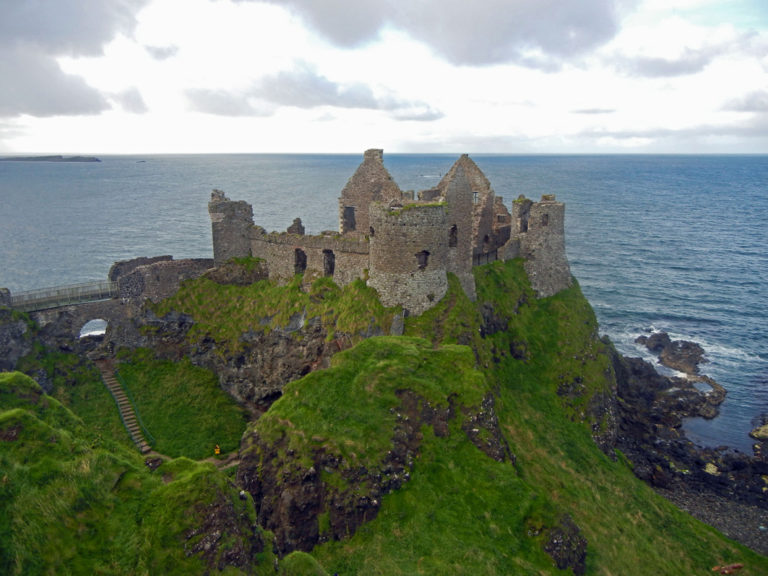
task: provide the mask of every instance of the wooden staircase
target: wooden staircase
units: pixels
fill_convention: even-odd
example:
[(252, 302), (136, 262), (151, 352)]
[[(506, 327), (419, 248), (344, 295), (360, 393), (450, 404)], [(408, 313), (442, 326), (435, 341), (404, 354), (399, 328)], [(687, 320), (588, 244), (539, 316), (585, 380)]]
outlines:
[(123, 388), (115, 376), (111, 364), (107, 361), (98, 359), (95, 363), (101, 373), (103, 382), (112, 395), (117, 405), (122, 421), (130, 435), (133, 442), (141, 453), (145, 454), (151, 451), (151, 447), (145, 438), (137, 419), (135, 411)]

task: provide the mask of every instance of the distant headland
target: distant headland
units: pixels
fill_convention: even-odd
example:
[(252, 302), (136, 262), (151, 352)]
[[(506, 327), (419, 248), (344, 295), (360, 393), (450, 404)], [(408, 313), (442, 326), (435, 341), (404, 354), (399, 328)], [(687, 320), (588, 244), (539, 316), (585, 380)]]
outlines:
[(73, 156), (51, 155), (46, 156), (28, 156), (6, 157), (0, 157), (0, 161), (21, 161), (44, 162), (101, 162), (101, 159), (91, 156)]

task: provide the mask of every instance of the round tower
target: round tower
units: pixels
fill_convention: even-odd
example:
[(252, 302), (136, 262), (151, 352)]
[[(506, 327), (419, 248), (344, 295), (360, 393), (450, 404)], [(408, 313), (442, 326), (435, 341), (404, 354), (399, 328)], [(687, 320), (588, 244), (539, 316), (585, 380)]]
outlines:
[(387, 306), (401, 305), (409, 314), (418, 315), (435, 305), (445, 294), (448, 288), (446, 267), (448, 242), (444, 204), (427, 204), (387, 205), (374, 202), (369, 209), (370, 265), (368, 284), (378, 291), (381, 301)]

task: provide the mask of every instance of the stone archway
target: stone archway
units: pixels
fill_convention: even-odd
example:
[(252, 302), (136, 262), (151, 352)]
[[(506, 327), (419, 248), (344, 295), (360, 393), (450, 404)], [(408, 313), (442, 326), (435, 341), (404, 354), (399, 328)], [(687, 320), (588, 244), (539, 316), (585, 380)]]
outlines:
[(96, 337), (103, 336), (106, 332), (108, 325), (108, 320), (101, 318), (94, 318), (88, 321), (80, 328), (79, 338), (81, 339), (85, 337)]

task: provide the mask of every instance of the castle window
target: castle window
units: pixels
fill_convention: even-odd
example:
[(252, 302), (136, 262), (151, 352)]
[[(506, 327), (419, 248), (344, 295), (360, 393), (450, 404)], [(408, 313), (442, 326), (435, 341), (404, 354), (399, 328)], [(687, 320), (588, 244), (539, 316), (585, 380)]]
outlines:
[(334, 273), (335, 269), (335, 256), (332, 250), (325, 249), (323, 252), (323, 272), (324, 276), (328, 277), (332, 277)]
[(371, 226), (369, 229), (369, 235), (370, 237), (374, 237), (375, 235), (375, 231), (373, 227)]
[(428, 251), (424, 250), (415, 254), (417, 261), (418, 269), (423, 270), (427, 267), (428, 263), (428, 259), (430, 254)]
[(297, 247), (294, 252), (294, 274), (302, 274), (306, 271), (307, 265), (307, 257), (305, 252)]
[(549, 222), (549, 215), (550, 214), (546, 213), (542, 215), (541, 220), (541, 225), (543, 226), (547, 226)]
[(488, 252), (490, 248), (490, 244), (491, 244), (489, 235), (485, 235), (483, 239), (483, 250), (484, 252)]
[(479, 197), (478, 192), (474, 192), (473, 195), (473, 203), (476, 204), (478, 203), (479, 199)]
[(456, 247), (458, 243), (458, 234), (457, 225), (453, 224), (451, 227), (449, 233), (449, 247)]
[(519, 224), (520, 232), (523, 233), (528, 231), (528, 223), (527, 216), (525, 217), (521, 217), (519, 221)]
[(344, 233), (356, 230), (355, 207), (351, 206), (345, 206), (343, 212), (342, 226), (342, 230)]

